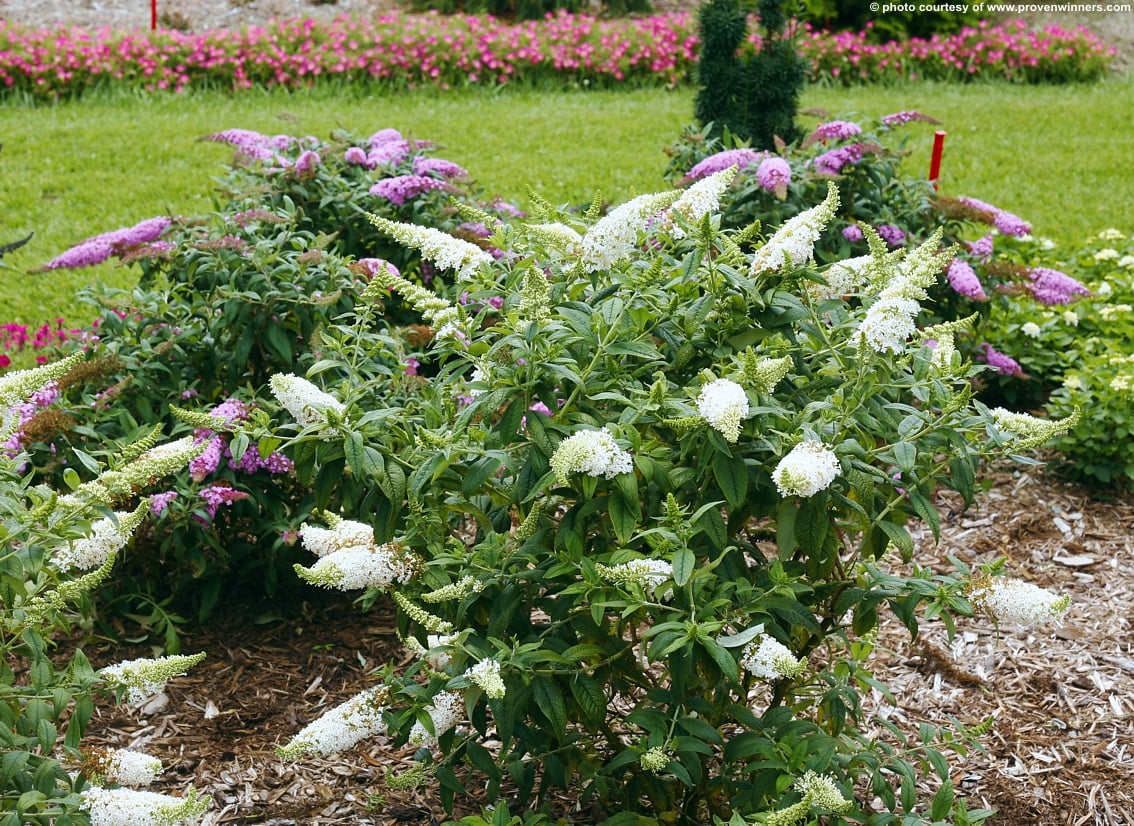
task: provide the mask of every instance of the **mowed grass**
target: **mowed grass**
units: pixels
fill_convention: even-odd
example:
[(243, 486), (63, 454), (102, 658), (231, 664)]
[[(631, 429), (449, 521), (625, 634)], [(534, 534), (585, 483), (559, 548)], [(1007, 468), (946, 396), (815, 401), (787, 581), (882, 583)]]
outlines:
[[(637, 193), (664, 189), (665, 148), (692, 119), (693, 89), (608, 92), (415, 93), (381, 96), (319, 89), (293, 93), (283, 91), (183, 96), (104, 96), (48, 107), (0, 104), (0, 244), (35, 231), (33, 242), (4, 258), (5, 277), (0, 280), (0, 322), (38, 323), (58, 316), (80, 323), (94, 312), (75, 301), (76, 290), (96, 279), (119, 286), (131, 285), (135, 272), (106, 265), (87, 270), (24, 274), (86, 237), (161, 214), (195, 215), (211, 211), (214, 179), (233, 156), (229, 147), (197, 140), (205, 134), (233, 127), (323, 137), (341, 127), (364, 136), (386, 126), (441, 145), (436, 154), (464, 165), (486, 192), (526, 203), (528, 187), (555, 203), (588, 203), (597, 191), (615, 203)], [(959, 87), (934, 84), (807, 90), (802, 106), (823, 108), (837, 116), (872, 117), (903, 109), (917, 109), (944, 121), (940, 128), (918, 123), (907, 127), (910, 175), (926, 174), (934, 128), (948, 131), (941, 181), (942, 194), (980, 197), (1033, 221), (1036, 233), (1070, 243), (1111, 225), (1134, 233), (1134, 177), (1127, 171), (1134, 152), (1134, 81), (1128, 78), (1091, 86), (1029, 88), (990, 83)]]

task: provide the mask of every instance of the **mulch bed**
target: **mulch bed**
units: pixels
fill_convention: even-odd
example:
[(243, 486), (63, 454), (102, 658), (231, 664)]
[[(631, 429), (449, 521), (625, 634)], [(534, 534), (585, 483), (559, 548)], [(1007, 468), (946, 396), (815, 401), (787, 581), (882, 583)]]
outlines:
[[(1006, 556), (1013, 575), (1074, 598), (1063, 627), (1022, 633), (977, 620), (962, 621), (951, 643), (941, 622), (925, 622), (916, 642), (896, 621), (884, 624), (873, 665), (875, 676), (892, 689), (896, 705), (877, 694), (866, 699), (871, 711), (914, 733), (921, 722), (972, 727), (993, 716), (994, 728), (983, 739), (986, 750), (955, 758), (953, 782), (972, 807), (997, 808), (996, 826), (1129, 826), (1134, 823), (1134, 646), (1130, 625), (1134, 612), (1134, 506), (1125, 501), (1106, 501), (1081, 488), (1056, 482), (1038, 470), (1005, 470), (986, 475), (991, 487), (968, 512), (946, 494), (942, 499), (943, 528), (940, 545), (921, 531), (914, 563), (926, 569), (946, 571), (950, 554), (970, 565)], [(176, 794), (193, 785), (214, 801), (202, 824), (310, 824), (320, 826), (443, 822), (446, 817), (431, 786), (397, 793), (384, 788), (383, 777), (412, 766), (412, 749), (394, 750), (383, 736), (333, 757), (286, 764), (273, 751), (312, 719), (373, 683), (369, 673), (386, 662), (407, 662), (388, 602), (363, 615), (346, 596), (311, 590), (308, 599), (253, 606), (231, 605), (206, 628), (186, 633), (184, 651), (207, 650), (209, 659), (185, 676), (171, 682), (165, 695), (128, 714), (107, 704), (92, 721), (88, 745), (140, 748), (162, 759), (167, 769), (155, 789)], [(153, 654), (148, 647), (87, 647), (96, 667), (112, 660)]]

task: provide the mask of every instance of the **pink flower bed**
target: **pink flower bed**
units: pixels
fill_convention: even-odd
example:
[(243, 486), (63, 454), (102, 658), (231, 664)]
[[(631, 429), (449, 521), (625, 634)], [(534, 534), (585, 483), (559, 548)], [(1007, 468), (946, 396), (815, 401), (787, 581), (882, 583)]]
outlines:
[[(73, 95), (93, 86), (122, 84), (153, 91), (197, 87), (236, 90), (262, 86), (303, 86), (334, 79), (344, 82), (374, 82), (401, 88), (427, 85), (444, 88), (507, 83), (549, 83), (555, 86), (672, 85), (692, 80), (699, 45), (695, 16), (684, 12), (629, 19), (605, 20), (566, 12), (537, 21), (509, 24), (490, 16), (393, 13), (367, 20), (339, 17), (324, 25), (312, 20), (281, 21), (265, 27), (189, 34), (169, 30), (122, 32), (71, 28), (25, 29), (0, 21), (0, 93), (20, 91), (47, 98)], [(983, 24), (951, 36), (881, 44), (867, 43), (867, 32), (828, 34), (803, 25), (798, 32), (799, 49), (811, 62), (813, 80), (846, 83), (925, 78), (957, 80), (992, 76), (1027, 82), (1085, 80), (1100, 77), (1114, 52), (1083, 28), (1069, 31), (1053, 27), (1031, 33), (1021, 20), (999, 25)]]

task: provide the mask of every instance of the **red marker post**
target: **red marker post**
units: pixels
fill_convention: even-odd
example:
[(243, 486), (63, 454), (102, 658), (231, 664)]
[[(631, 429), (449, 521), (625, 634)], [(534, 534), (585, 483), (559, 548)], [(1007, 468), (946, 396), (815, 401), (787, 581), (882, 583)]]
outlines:
[(158, 22), (157, 0), (151, 0), (150, 7), (151, 5), (151, 24), (150, 26), (151, 30), (156, 30)]
[(940, 173), (941, 162), (943, 153), (944, 140), (947, 134), (945, 131), (937, 130), (935, 134), (930, 164), (929, 176), (929, 180), (933, 185), (935, 192), (938, 187), (937, 183)]

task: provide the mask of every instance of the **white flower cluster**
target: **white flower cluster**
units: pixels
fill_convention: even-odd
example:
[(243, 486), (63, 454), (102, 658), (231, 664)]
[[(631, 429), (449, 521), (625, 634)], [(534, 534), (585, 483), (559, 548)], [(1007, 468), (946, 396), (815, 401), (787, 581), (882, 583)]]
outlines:
[(440, 268), (456, 270), (460, 279), (470, 278), (481, 265), (490, 265), (495, 261), (490, 254), (476, 245), (436, 229), (391, 221), (369, 213), (367, 218), (377, 227), (391, 236), (401, 244), (418, 250), (423, 257)]
[(604, 477), (608, 479), (633, 470), (633, 461), (630, 454), (618, 446), (609, 430), (604, 428), (600, 430), (586, 430), (575, 433), (560, 443), (550, 461), (550, 465), (560, 482), (565, 484), (569, 476), (575, 473), (582, 473), (595, 477)]
[(665, 770), (668, 766), (671, 760), (671, 756), (666, 750), (661, 747), (653, 747), (646, 750), (640, 757), (640, 764), (643, 769), (652, 773), (657, 774)]
[(607, 566), (600, 563), (595, 566), (600, 577), (605, 580), (617, 584), (633, 584), (648, 588), (654, 588), (673, 577), (672, 564), (663, 560), (647, 559), (637, 559), (612, 566)]
[(420, 597), (424, 602), (435, 603), (462, 599), (472, 593), (478, 593), (484, 589), (484, 583), (478, 580), (473, 575), (466, 575), (457, 581), (424, 594)]
[(779, 463), (771, 475), (782, 497), (797, 496), (807, 497), (826, 489), (840, 475), (840, 465), (834, 452), (819, 441), (807, 440), (796, 445)]
[(432, 721), (433, 729), (432, 733), (419, 721), (415, 723), (410, 732), (408, 741), (411, 745), (429, 747), (436, 745), (438, 738), (456, 725), (461, 716), (463, 697), (459, 691), (442, 692), (435, 696), (431, 705), (427, 706), (425, 710), (429, 715)]
[(275, 374), (270, 378), (269, 383), (271, 391), (281, 405), (304, 427), (315, 425), (326, 424), (328, 409), (341, 415), (346, 407), (332, 396), (324, 392), (309, 381), (293, 374)]
[(828, 195), (822, 203), (791, 218), (756, 252), (750, 270), (750, 275), (755, 276), (763, 273), (804, 266), (811, 260), (815, 243), (822, 231), (833, 217), (839, 205), (839, 195), (835, 184), (828, 182)]
[(5, 410), (27, 401), (31, 395), (42, 389), (48, 384), (64, 375), (84, 358), (83, 353), (77, 353), (60, 361), (30, 369), (11, 371), (0, 376), (0, 410)]
[(173, 655), (156, 659), (140, 658), (125, 661), (100, 669), (99, 676), (107, 682), (127, 688), (127, 698), (130, 703), (136, 704), (161, 691), (169, 679), (183, 674), (205, 658), (205, 652), (192, 655)]
[(861, 339), (876, 352), (900, 352), (905, 349), (907, 341), (916, 330), (915, 320), (920, 311), (920, 302), (927, 298), (927, 288), (935, 284), (937, 273), (950, 261), (951, 253), (938, 250), (942, 233), (940, 229), (920, 246), (909, 252), (899, 264), (887, 267), (882, 252), (874, 254), (876, 260), (872, 268), (875, 276), (885, 274), (889, 276), (856, 331), (855, 340)]
[(804, 795), (805, 801), (812, 806), (818, 806), (836, 812), (845, 812), (854, 802), (845, 798), (841, 791), (832, 779), (825, 775), (821, 775), (810, 770), (795, 782), (795, 788)]
[[(695, 225), (707, 215), (718, 210), (721, 197), (736, 175), (737, 166), (733, 165), (698, 181), (691, 186), (675, 201), (670, 209), (670, 213), (680, 213), (688, 223)], [(676, 238), (684, 238), (685, 232), (681, 228), (674, 226), (671, 231)]]
[(1014, 412), (998, 407), (990, 411), (996, 427), (1004, 433), (1013, 437), (1012, 448), (1017, 449), (1025, 449), (1037, 446), (1067, 431), (1077, 423), (1079, 416), (1078, 410), (1070, 416), (1059, 420), (1051, 420), (1034, 417), (1028, 414)]
[(394, 542), (376, 545), (372, 542), (367, 545), (358, 545), (340, 548), (322, 557), (309, 569), (297, 564), (293, 567), (299, 577), (313, 585), (347, 591), (368, 588), (385, 590), (395, 583), (405, 583), (414, 577), (419, 569), (419, 560), (403, 546)]
[(583, 246), (583, 238), (576, 230), (565, 224), (557, 222), (543, 224), (527, 225), (527, 230), (537, 239), (549, 247), (566, 257), (577, 257), (582, 254)]
[(163, 767), (160, 760), (148, 754), (130, 750), (110, 750), (97, 761), (97, 771), (103, 781), (132, 787), (149, 786), (161, 772)]
[(806, 663), (794, 657), (789, 649), (777, 640), (761, 631), (743, 650), (740, 662), (741, 667), (757, 677), (768, 680), (772, 680), (797, 677), (806, 670)]
[(319, 557), (324, 557), (336, 551), (352, 547), (366, 547), (374, 545), (375, 541), (373, 530), (371, 526), (353, 520), (334, 519), (330, 528), (313, 525), (304, 525), (299, 530), (299, 535), (305, 549)]
[(305, 727), (285, 746), (277, 748), (277, 755), (284, 760), (297, 760), (308, 755), (329, 755), (350, 748), (365, 738), (384, 733), (388, 728), (382, 716), (385, 709), (383, 704), (388, 697), (388, 689), (380, 685), (366, 690), (332, 709)]
[(639, 232), (645, 228), (648, 220), (656, 216), (680, 197), (680, 192), (641, 195), (616, 208), (593, 225), (584, 235), (582, 241), (582, 263), (585, 270), (591, 272), (610, 268), (614, 264), (630, 255), (636, 248)]
[(1010, 623), (1026, 627), (1035, 627), (1048, 622), (1061, 622), (1070, 605), (1070, 596), (1059, 597), (1036, 585), (1018, 580), (989, 580), (975, 585), (971, 595), (972, 603), (991, 615), (1000, 623)]
[(813, 298), (820, 300), (839, 298), (859, 291), (867, 281), (865, 273), (874, 262), (873, 256), (867, 255), (833, 262), (824, 273), (826, 284), (812, 283), (808, 287)]
[(697, 401), (698, 413), (709, 425), (720, 432), (730, 444), (738, 441), (742, 420), (747, 417), (749, 409), (749, 400), (743, 388), (737, 383), (727, 379), (720, 378), (703, 385)]
[(427, 646), (423, 646), (415, 637), (407, 637), (405, 641), (407, 648), (416, 656), (423, 660), (434, 671), (443, 671), (451, 661), (451, 655), (444, 648), (453, 644), (458, 638), (459, 634), (427, 634)]
[(91, 826), (180, 826), (194, 821), (208, 806), (208, 799), (198, 799), (195, 793), (183, 798), (146, 791), (141, 791), (125, 788), (108, 789), (92, 785), (80, 792), (80, 807), (90, 814)]
[(92, 524), (90, 533), (85, 537), (73, 540), (67, 546), (56, 551), (53, 558), (56, 565), (63, 570), (74, 568), (85, 571), (97, 568), (126, 545), (134, 531), (144, 519), (145, 506), (130, 513), (115, 513), (113, 518), (105, 517)]
[(477, 663), (465, 672), (465, 676), (474, 684), (481, 688), (489, 698), (496, 699), (503, 698), (506, 693), (506, 687), (501, 675), (501, 664), (496, 659), (486, 659)]

